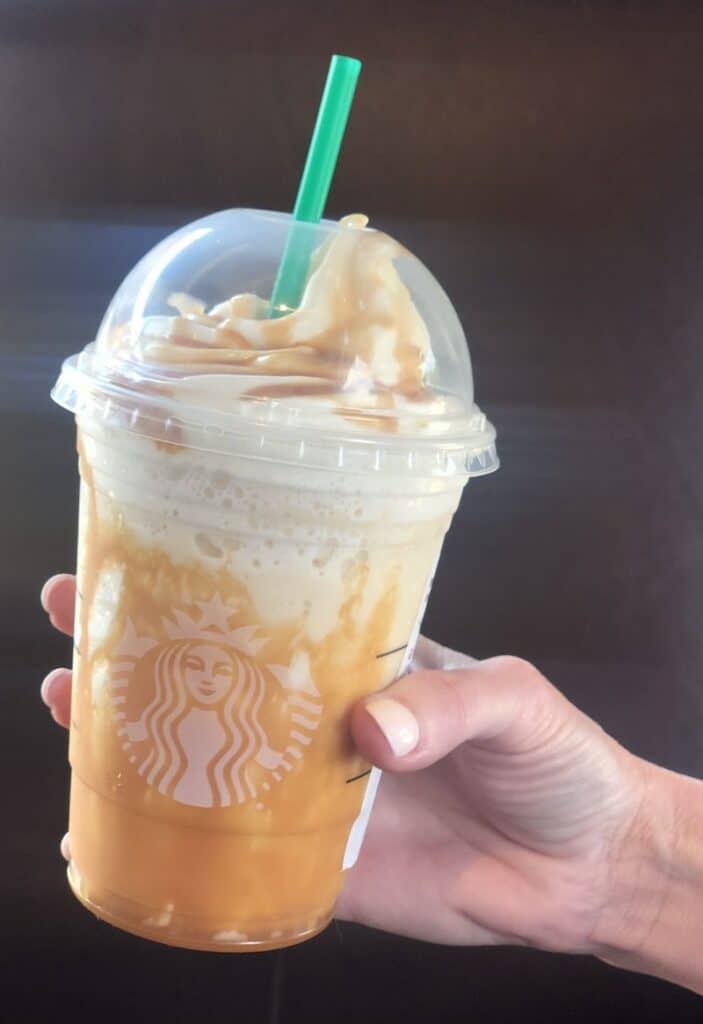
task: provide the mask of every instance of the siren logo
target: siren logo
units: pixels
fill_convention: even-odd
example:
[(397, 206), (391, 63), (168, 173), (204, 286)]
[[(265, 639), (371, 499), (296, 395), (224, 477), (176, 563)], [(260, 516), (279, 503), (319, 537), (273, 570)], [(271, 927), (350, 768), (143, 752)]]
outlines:
[[(295, 655), (289, 665), (263, 664), (256, 657), (268, 641), (255, 626), (230, 627), (229, 620), (235, 613), (216, 594), (209, 602), (195, 602), (191, 611), (177, 610), (162, 620), (163, 636), (139, 636), (129, 619), (112, 661), (109, 683), (118, 736), (130, 762), (149, 785), (177, 802), (198, 807), (224, 807), (253, 799), (276, 784), (301, 760), (321, 717), (322, 702), (310, 674), (309, 658), (304, 651)], [(272, 744), (262, 722), (262, 710), (274, 700), (284, 723), (284, 742), (278, 728), (278, 748)]]

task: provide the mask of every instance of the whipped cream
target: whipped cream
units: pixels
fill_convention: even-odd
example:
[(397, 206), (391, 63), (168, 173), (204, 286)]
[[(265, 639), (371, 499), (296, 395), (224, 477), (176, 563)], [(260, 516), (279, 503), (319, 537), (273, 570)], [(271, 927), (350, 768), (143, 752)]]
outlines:
[(459, 403), (429, 387), (435, 363), (428, 330), (393, 263), (407, 251), (384, 232), (364, 230), (368, 219), (358, 213), (342, 219), (339, 231), (313, 254), (309, 279), (299, 307), (282, 317), (270, 318), (269, 301), (253, 294), (239, 294), (207, 310), (198, 298), (182, 292), (171, 293), (168, 302), (177, 312), (172, 316), (151, 316), (116, 327), (98, 340), (97, 353), (118, 362), (158, 369), (167, 376), (171, 396), (211, 409), (231, 409), (233, 400), (266, 405), (285, 414), (301, 403), (345, 418), (368, 430), (398, 431), (400, 414), (414, 433), (441, 433), (444, 416), (461, 414)]
[[(52, 396), (72, 412), (155, 441), (260, 461), (262, 473), (270, 463), (384, 477), (389, 474), (433, 479), (481, 475), (498, 468), (494, 429), (474, 402), (471, 363), (462, 327), (448, 297), (420, 261), (385, 233), (368, 228), (365, 215), (349, 215), (338, 225), (298, 225), (288, 216), (264, 211), (225, 210), (187, 225), (163, 240), (138, 263), (115, 294), (94, 342), (66, 361)], [(311, 257), (308, 279), (299, 306), (282, 316), (271, 317), (269, 301), (253, 292), (268, 294), (282, 249), (298, 231), (304, 252), (321, 240)]]

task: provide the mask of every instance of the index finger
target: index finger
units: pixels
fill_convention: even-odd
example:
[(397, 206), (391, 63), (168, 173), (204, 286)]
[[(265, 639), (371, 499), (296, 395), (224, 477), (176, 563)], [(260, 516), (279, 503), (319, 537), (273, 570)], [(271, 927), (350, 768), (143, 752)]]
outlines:
[(59, 574), (50, 578), (44, 585), (41, 592), (40, 599), (42, 606), (47, 613), (53, 626), (60, 631), (68, 635), (72, 635), (74, 623), (76, 590), (76, 580), (74, 575), (68, 574)]

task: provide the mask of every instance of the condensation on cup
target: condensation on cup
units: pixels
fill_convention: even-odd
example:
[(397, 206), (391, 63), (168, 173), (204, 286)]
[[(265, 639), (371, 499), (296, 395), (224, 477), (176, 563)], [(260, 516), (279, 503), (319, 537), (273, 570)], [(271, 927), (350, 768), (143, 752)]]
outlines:
[(448, 297), (420, 260), (358, 216), (302, 227), (312, 268), (300, 307), (270, 319), (267, 300), (291, 225), (290, 216), (251, 210), (228, 210), (192, 223), (164, 240), (139, 263), (118, 289), (93, 344), (65, 362), (52, 396), (76, 417), (81, 486), (73, 697), (71, 729), (70, 883), (78, 899), (101, 918), (133, 933), (168, 944), (222, 951), (269, 949), (298, 942), (327, 926), (345, 875), (359, 852), (378, 777), (352, 747), (347, 720), (354, 702), (388, 685), (407, 666), (445, 534), (468, 478), (497, 469), (494, 429), (473, 402), (472, 372), (464, 333)]

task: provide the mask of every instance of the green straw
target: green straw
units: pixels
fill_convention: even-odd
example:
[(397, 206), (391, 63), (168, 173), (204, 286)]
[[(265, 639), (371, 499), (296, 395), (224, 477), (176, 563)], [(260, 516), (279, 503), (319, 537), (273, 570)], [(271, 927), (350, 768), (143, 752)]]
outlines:
[[(331, 61), (293, 212), (294, 222), (316, 224), (321, 219), (327, 199), (362, 63), (355, 58), (333, 55)], [(269, 316), (275, 318), (293, 310), (299, 305), (306, 282), (314, 232), (297, 230), (294, 225), (288, 237), (272, 293)]]

